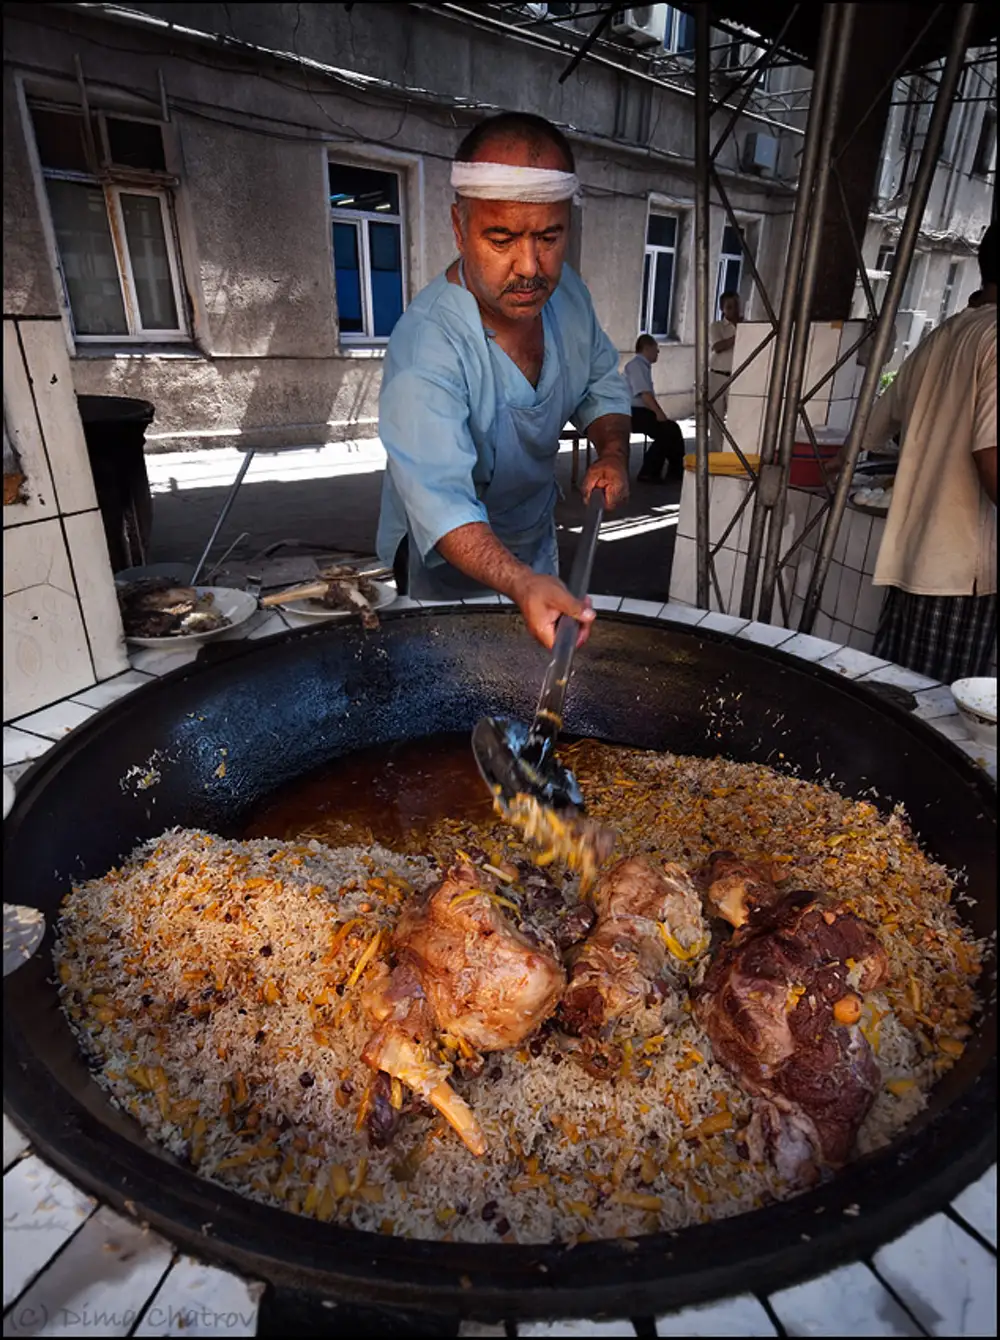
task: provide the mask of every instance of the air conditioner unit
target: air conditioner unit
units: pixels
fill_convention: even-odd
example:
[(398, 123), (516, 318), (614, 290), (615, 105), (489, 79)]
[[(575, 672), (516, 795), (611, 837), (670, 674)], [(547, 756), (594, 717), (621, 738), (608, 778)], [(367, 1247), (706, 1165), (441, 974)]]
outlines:
[(621, 12), (612, 20), (611, 31), (613, 35), (623, 38), (631, 44), (639, 47), (652, 46), (662, 46), (667, 35), (667, 24), (670, 6), (663, 4), (630, 7)]
[(751, 133), (745, 137), (742, 164), (744, 170), (755, 175), (766, 177), (774, 176), (777, 169), (779, 143), (776, 137), (761, 133)]

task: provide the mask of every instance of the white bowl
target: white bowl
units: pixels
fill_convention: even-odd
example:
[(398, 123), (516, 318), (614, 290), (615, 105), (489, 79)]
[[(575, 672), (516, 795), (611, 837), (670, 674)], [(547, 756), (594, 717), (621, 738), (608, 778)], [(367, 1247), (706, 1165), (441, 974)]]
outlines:
[(997, 678), (978, 677), (959, 680), (950, 687), (969, 735), (979, 743), (995, 748), (997, 744)]

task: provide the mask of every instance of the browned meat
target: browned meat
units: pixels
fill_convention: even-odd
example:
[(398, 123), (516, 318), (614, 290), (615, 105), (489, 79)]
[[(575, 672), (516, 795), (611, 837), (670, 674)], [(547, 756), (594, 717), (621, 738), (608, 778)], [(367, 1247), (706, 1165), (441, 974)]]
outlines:
[(871, 927), (838, 904), (826, 904), (809, 893), (794, 893), (753, 921), (720, 950), (695, 994), (696, 1014), (708, 1033), (716, 1060), (728, 1068), (747, 1092), (767, 1103), (750, 1135), (761, 1147), (766, 1144), (782, 1172), (792, 1180), (809, 1181), (822, 1166), (838, 1167), (846, 1161), (880, 1084), (879, 1068), (858, 1026), (862, 993), (879, 987), (888, 977), (887, 958)]
[(779, 901), (781, 896), (775, 888), (771, 867), (747, 861), (728, 851), (719, 851), (711, 854), (698, 878), (711, 911), (737, 928), (743, 927), (754, 913), (771, 908)]
[(392, 1087), (385, 1076), (414, 1091), (445, 1118), (472, 1152), (479, 1156), (486, 1151), (486, 1139), (472, 1110), (449, 1084), (451, 1068), (432, 1057), (430, 1047), (434, 1034), (434, 1020), (418, 977), (409, 965), (400, 965), (391, 972), (383, 966), (361, 998), (364, 1007), (379, 1027), (369, 1040), (361, 1057), (377, 1073), (367, 1096), (367, 1108), (364, 1115), (372, 1145), (383, 1148), (395, 1134), (396, 1124), (386, 1106), (392, 1108)]
[[(477, 1052), (515, 1047), (552, 1014), (565, 985), (565, 974), (557, 958), (528, 939), (507, 918), (494, 880), (465, 863), (452, 870), (422, 902), (403, 911), (392, 943), (398, 964), (391, 972), (384, 968), (363, 995), (363, 1005), (379, 1027), (364, 1049), (364, 1062), (417, 1092), (446, 1118), (474, 1154), (485, 1152), (486, 1140), (472, 1110), (450, 1087), (451, 1066), (432, 1056), (430, 1045), (438, 1033), (465, 1054), (461, 1064), (474, 1067)], [(379, 1080), (369, 1093), (368, 1124), (373, 1142), (385, 1142), (396, 1128), (385, 1105), (393, 1093)]]
[(685, 871), (677, 865), (658, 867), (639, 857), (619, 862), (599, 882), (593, 894), (598, 921), (594, 930), (574, 955), (569, 986), (558, 1011), (563, 1028), (576, 1036), (606, 1041), (614, 1037), (650, 1036), (659, 1032), (681, 1007), (683, 979), (695, 968), (708, 942), (697, 890)]
[(484, 1051), (515, 1047), (553, 1013), (566, 983), (565, 974), (556, 957), (528, 939), (507, 919), (495, 881), (467, 864), (454, 868), (421, 906), (404, 910), (394, 939), (400, 962), (410, 965), (420, 980), (439, 1030)]

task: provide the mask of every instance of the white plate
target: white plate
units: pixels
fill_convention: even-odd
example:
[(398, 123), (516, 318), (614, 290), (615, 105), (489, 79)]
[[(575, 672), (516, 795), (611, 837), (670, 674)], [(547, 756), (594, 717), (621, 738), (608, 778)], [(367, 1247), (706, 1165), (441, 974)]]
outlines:
[(194, 647), (228, 633), (251, 618), (258, 609), (257, 599), (244, 591), (228, 588), (205, 586), (195, 586), (194, 589), (199, 597), (210, 594), (214, 597), (212, 608), (230, 621), (225, 626), (200, 633), (161, 637), (128, 637), (127, 641), (133, 645), (161, 650), (178, 650)]
[(996, 749), (997, 741), (997, 681), (995, 677), (977, 677), (960, 680), (951, 685), (951, 690), (960, 714), (971, 737), (981, 743)]
[[(311, 600), (298, 600), (279, 607), (285, 611), (309, 619), (320, 620), (357, 618), (360, 613), (360, 607), (349, 610), (330, 610)], [(396, 589), (380, 582), (373, 582), (377, 595), (370, 603), (373, 610), (380, 610), (393, 603), (397, 597)]]

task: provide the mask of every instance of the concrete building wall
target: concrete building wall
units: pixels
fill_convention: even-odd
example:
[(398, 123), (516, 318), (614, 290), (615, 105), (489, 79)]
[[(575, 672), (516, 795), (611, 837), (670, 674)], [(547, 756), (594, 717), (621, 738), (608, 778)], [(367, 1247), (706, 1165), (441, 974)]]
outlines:
[[(466, 126), (493, 107), (526, 106), (572, 128), (585, 195), (575, 247), (602, 322), (623, 356), (631, 356), (639, 325), (646, 219), (650, 208), (677, 213), (679, 228), (672, 331), (656, 370), (667, 410), (679, 416), (693, 412), (694, 336), (692, 97), (666, 92), (597, 66), (560, 86), (565, 56), (405, 6), (265, 6), (145, 6), (131, 9), (201, 31), (218, 31), (273, 52), (299, 52), (350, 72), (343, 81), (305, 75), (288, 60), (168, 37), (156, 26), (127, 26), (98, 15), (12, 6), (5, 28), (5, 313), (22, 311), (28, 293), (64, 319), (79, 393), (137, 395), (157, 406), (150, 446), (313, 443), (375, 432), (382, 349), (350, 347), (339, 334), (325, 171), (329, 157), (399, 171), (402, 186), (408, 299), (449, 264), (455, 253), (450, 217), (449, 161)], [(108, 346), (74, 339), (57, 269), (45, 192), (31, 158), (24, 100), (37, 95), (78, 103), (74, 57), (79, 57), (92, 107), (160, 119), (164, 94), (169, 106), (167, 161), (180, 182), (175, 193), (177, 243), (192, 326), (188, 343)], [(738, 141), (720, 159), (735, 207), (760, 229), (766, 283), (776, 288), (782, 271), (780, 234), (791, 198), (790, 186), (738, 174)], [(385, 83), (357, 82), (360, 75), (405, 87), (412, 97), (406, 107)], [(724, 217), (718, 209), (713, 220), (713, 249), (721, 242)]]
[[(992, 215), (995, 185), (996, 125), (996, 65), (987, 52), (972, 51), (960, 85), (961, 100), (953, 108), (922, 223), (922, 228), (906, 283), (897, 324), (898, 340), (890, 368), (895, 368), (927, 332), (966, 306), (970, 294), (981, 286), (976, 250)], [(930, 117), (933, 86), (910, 79), (898, 81), (887, 126), (878, 193), (864, 243), (865, 260), (877, 292), (885, 287), (876, 263), (881, 250), (894, 245), (906, 211), (910, 190)], [(858, 316), (866, 310), (860, 283), (855, 292), (853, 311)]]
[[(693, 98), (683, 87), (665, 91), (641, 80), (642, 58), (621, 53), (632, 74), (592, 64), (560, 85), (566, 52), (540, 49), (515, 35), (410, 6), (228, 5), (128, 5), (133, 22), (115, 21), (96, 6), (74, 13), (60, 7), (5, 7), (4, 312), (13, 316), (35, 308), (63, 318), (77, 392), (140, 396), (157, 406), (150, 446), (304, 445), (374, 433), (383, 349), (346, 342), (338, 327), (326, 175), (331, 157), (400, 173), (408, 300), (449, 264), (455, 253), (450, 220), (449, 161), (465, 129), (483, 114), (502, 107), (529, 107), (570, 129), (585, 195), (573, 248), (601, 320), (624, 359), (630, 356), (639, 327), (646, 221), (650, 210), (672, 212), (679, 219), (672, 321), (654, 376), (667, 412), (679, 418), (693, 411), (695, 313), (694, 248)], [(169, 166), (179, 181), (174, 196), (178, 255), (192, 328), (185, 342), (111, 345), (74, 340), (57, 264), (48, 207), (25, 118), (25, 97), (42, 95), (78, 104), (77, 57), (93, 107), (170, 121), (164, 127)], [(758, 268), (775, 305), (780, 295), (792, 203), (800, 136), (745, 117), (718, 160), (733, 206), (754, 242)], [(963, 169), (942, 177), (930, 211), (959, 220), (963, 242), (933, 243), (934, 255), (969, 257), (969, 238), (984, 217), (986, 188)], [(778, 135), (780, 176), (768, 181), (741, 172), (739, 150), (751, 131)], [(787, 68), (773, 72), (771, 88), (808, 86), (808, 73)], [(743, 288), (750, 318), (764, 320), (765, 310), (744, 269)], [(717, 207), (710, 222), (713, 273), (726, 219)], [(899, 155), (890, 153), (881, 187), (898, 194)], [(875, 255), (892, 213), (869, 229), (866, 245)], [(928, 286), (946, 284), (948, 265), (927, 266)], [(940, 310), (940, 290), (919, 296), (928, 313)], [(974, 285), (967, 263), (960, 271), (962, 302)], [(302, 67), (301, 56), (329, 68)], [(886, 145), (899, 141), (895, 122)], [(787, 117), (800, 130), (802, 113)]]

